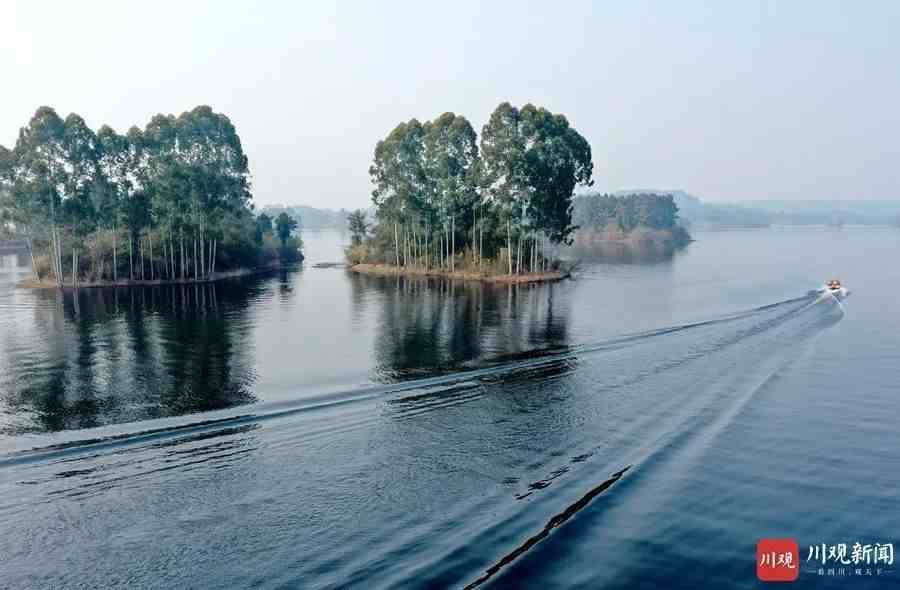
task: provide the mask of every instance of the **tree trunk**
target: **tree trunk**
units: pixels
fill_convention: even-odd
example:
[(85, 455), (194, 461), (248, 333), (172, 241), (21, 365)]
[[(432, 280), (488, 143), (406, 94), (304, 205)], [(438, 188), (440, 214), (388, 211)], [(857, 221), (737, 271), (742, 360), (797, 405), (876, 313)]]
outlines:
[(451, 262), (450, 264), (451, 268), (451, 272), (455, 272), (455, 215), (451, 217)]
[(117, 283), (117, 227), (113, 232), (113, 281)]
[(195, 281), (199, 280), (199, 273), (198, 246), (196, 236), (194, 242), (194, 255), (193, 259), (194, 261), (194, 277)]
[(400, 257), (399, 238), (398, 227), (395, 221), (395, 248), (396, 264), (399, 269), (400, 266)]
[(129, 274), (131, 282), (134, 280), (133, 257), (133, 237), (129, 230), (129, 263), (130, 272)]
[(76, 271), (77, 267), (76, 254), (76, 249), (77, 248), (73, 247), (72, 254), (72, 282), (73, 290), (76, 286)]
[(184, 242), (183, 231), (180, 237), (181, 264), (180, 266), (181, 276), (181, 281), (185, 280), (185, 259)]
[(522, 239), (520, 234), (517, 240), (517, 247), (516, 270), (516, 275), (520, 274), (521, 268), (521, 253)]
[(212, 247), (211, 268), (210, 273), (211, 277), (215, 271), (216, 253), (217, 243), (217, 239), (214, 238)]
[(57, 249), (57, 257), (59, 272), (58, 276), (60, 277), (60, 286), (62, 286), (64, 278), (63, 265), (63, 254), (61, 240), (61, 238), (58, 227), (56, 231), (57, 235), (56, 239)]
[(202, 280), (205, 276), (205, 267), (204, 240), (202, 227), (197, 242), (198, 280)]
[(512, 261), (511, 238), (511, 221), (508, 217), (507, 224), (507, 232), (508, 258), (509, 274), (512, 275), (513, 273)]
[(54, 225), (51, 231), (52, 259), (52, 263), (57, 284), (60, 289), (63, 285), (63, 278), (60, 240), (58, 230), (55, 225)]
[(154, 269), (153, 244), (152, 239), (152, 233), (148, 232), (149, 248), (149, 253), (150, 275), (150, 280), (154, 280), (155, 276)]
[(530, 262), (529, 265), (529, 272), (534, 272), (535, 264), (535, 242), (533, 238), (531, 240)]
[(477, 205), (476, 208), (473, 208), (473, 220), (472, 233), (473, 231), (472, 240), (472, 257), (473, 266), (477, 261), (477, 246), (476, 242), (477, 220)]
[(140, 278), (142, 281), (145, 280), (145, 265), (142, 235), (139, 239), (140, 265), (141, 263), (140, 272)]
[(480, 227), (479, 228), (479, 236), (480, 238), (478, 250), (479, 254), (478, 260), (479, 262), (479, 270), (482, 271), (483, 261), (483, 230), (484, 228), (483, 211), (482, 211)]
[(547, 238), (541, 235), (541, 272), (547, 271)]
[(32, 239), (28, 236), (26, 236), (26, 243), (29, 253), (31, 261), (33, 278), (36, 280), (40, 280), (35, 261), (33, 250), (33, 243)]

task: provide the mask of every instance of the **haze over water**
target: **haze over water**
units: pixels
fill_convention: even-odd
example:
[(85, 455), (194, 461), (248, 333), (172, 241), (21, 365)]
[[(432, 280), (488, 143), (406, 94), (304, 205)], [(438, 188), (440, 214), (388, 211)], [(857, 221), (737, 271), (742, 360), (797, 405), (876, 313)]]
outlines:
[[(801, 544), (898, 542), (900, 457), (896, 428), (900, 315), (896, 309), (898, 231), (850, 228), (699, 233), (687, 249), (674, 255), (586, 260), (576, 280), (530, 287), (484, 287), (476, 284), (366, 277), (311, 265), (340, 259), (343, 236), (333, 232), (304, 234), (308, 264), (300, 269), (211, 285), (68, 293), (15, 289), (12, 284), (29, 271), (5, 256), (0, 271), (0, 565), (10, 587), (467, 587), (755, 587), (755, 546), (759, 537), (795, 537)], [(883, 587), (900, 583), (900, 572), (864, 579), (822, 578), (804, 566), (798, 587)], [(854, 293), (842, 307), (807, 293), (837, 274)]]

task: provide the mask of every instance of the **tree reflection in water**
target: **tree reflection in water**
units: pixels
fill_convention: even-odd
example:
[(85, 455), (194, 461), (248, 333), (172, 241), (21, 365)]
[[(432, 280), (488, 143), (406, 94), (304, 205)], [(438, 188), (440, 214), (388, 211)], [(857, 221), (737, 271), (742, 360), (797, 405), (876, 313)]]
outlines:
[(558, 290), (567, 288), (565, 284), (519, 285), (495, 285), (420, 277), (377, 277), (354, 274), (350, 277), (353, 290), (354, 315), (363, 316), (363, 306), (378, 305), (374, 356), (376, 381), (403, 380), (479, 366), (523, 356), (565, 349), (568, 345), (568, 298), (557, 296)]
[(633, 242), (619, 241), (604, 241), (576, 240), (573, 246), (564, 249), (566, 256), (587, 263), (600, 263), (644, 265), (659, 263), (670, 263), (680, 253), (684, 251), (684, 247), (675, 247), (670, 244), (651, 241), (637, 241)]
[[(240, 309), (246, 305), (253, 285), (215, 283), (114, 289), (81, 289), (74, 293), (50, 291), (37, 294), (41, 304), (34, 306), (35, 324), (40, 332), (40, 342), (7, 343), (9, 374), (2, 379), (7, 409), (12, 418), (2, 423), (2, 434), (65, 430), (227, 408), (256, 400), (250, 388), (255, 378), (248, 352), (249, 324), (241, 319)], [(30, 337), (10, 335), (12, 340)]]

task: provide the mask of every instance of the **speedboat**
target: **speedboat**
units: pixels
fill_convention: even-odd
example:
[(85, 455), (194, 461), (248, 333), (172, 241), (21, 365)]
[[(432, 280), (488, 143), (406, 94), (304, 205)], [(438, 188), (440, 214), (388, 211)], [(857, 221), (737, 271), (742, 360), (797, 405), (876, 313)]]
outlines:
[(819, 290), (824, 294), (830, 294), (839, 300), (843, 300), (849, 295), (850, 291), (842, 285), (841, 281), (837, 279), (831, 279)]

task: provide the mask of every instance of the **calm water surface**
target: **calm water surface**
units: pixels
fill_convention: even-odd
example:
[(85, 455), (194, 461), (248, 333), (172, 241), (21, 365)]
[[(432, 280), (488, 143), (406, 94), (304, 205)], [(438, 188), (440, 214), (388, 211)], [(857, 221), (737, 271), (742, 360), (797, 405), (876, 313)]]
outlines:
[[(484, 287), (476, 284), (354, 276), (339, 268), (312, 268), (313, 263), (339, 260), (344, 237), (334, 232), (306, 233), (307, 267), (212, 285), (66, 293), (14, 289), (13, 284), (28, 273), (23, 257), (0, 258), (0, 587), (280, 588), (399, 587), (639, 588), (756, 587), (755, 546), (759, 537), (794, 537), (804, 544), (900, 542), (900, 436), (897, 429), (900, 374), (899, 231), (852, 228), (705, 233), (676, 256), (588, 253), (577, 280), (531, 287)], [(900, 585), (900, 570), (854, 579), (822, 576), (804, 563), (798, 587), (887, 587)], [(843, 307), (807, 294), (835, 274), (854, 291)]]

